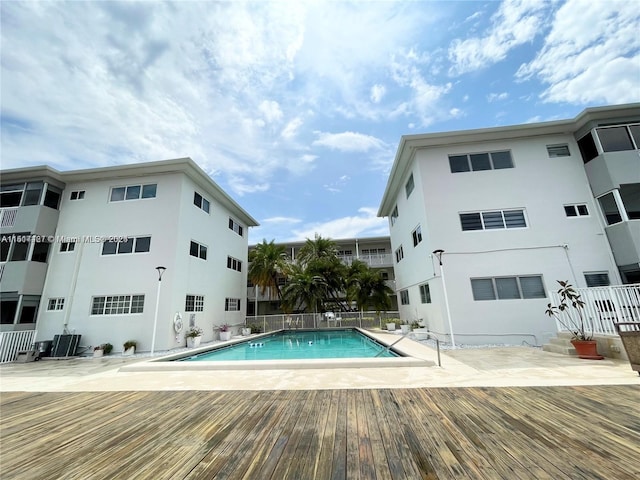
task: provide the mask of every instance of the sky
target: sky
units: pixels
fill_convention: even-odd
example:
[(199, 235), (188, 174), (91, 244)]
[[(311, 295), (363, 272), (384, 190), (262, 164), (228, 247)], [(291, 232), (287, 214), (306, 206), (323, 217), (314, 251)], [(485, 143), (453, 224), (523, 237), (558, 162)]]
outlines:
[(48, 164), (60, 171), (190, 157), (261, 225), (249, 230), (249, 242), (304, 240), (318, 234), (332, 239), (389, 235), (388, 221), (376, 216), (401, 135), (490, 127), (572, 118), (588, 107), (640, 101), (640, 9), (635, 1), (604, 0), (426, 1), (260, 1), (118, 2), (114, 1), (30, 2), (0, 1), (1, 69), (0, 166), (4, 169)]

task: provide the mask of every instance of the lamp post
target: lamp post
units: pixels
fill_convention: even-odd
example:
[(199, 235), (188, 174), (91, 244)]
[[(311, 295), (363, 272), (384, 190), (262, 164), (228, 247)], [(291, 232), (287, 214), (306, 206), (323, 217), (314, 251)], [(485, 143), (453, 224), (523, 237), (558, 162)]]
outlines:
[(158, 316), (159, 305), (161, 285), (161, 279), (164, 272), (166, 268), (162, 266), (158, 266), (156, 269), (158, 273), (158, 284), (155, 311), (154, 321), (152, 342), (151, 349), (151, 354), (153, 355), (155, 348), (156, 333)]
[(452, 322), (449, 305), (446, 286), (445, 281), (445, 277), (442, 260), (442, 256), (445, 252), (441, 248), (432, 252), (437, 258), (439, 263), (442, 281), (446, 312), (450, 330), (451, 341), (452, 345), (452, 349), (456, 348), (454, 335), (453, 331)]

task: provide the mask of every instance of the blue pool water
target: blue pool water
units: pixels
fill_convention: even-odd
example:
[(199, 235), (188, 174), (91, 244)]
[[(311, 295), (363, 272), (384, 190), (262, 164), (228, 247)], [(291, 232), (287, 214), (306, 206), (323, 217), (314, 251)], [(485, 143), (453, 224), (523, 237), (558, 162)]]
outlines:
[(349, 358), (398, 357), (393, 351), (386, 351), (386, 347), (356, 330), (293, 331), (283, 331), (267, 336), (250, 339), (245, 342), (183, 358), (177, 361), (222, 361), (245, 360), (271, 360)]

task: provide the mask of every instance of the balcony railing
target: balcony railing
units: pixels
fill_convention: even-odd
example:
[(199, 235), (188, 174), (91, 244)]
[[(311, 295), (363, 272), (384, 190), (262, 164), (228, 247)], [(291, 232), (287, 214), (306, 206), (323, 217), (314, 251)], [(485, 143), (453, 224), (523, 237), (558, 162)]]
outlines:
[(18, 210), (18, 208), (5, 208), (0, 210), (0, 227), (14, 227), (16, 219)]
[(36, 335), (36, 330), (25, 330), (21, 331), (0, 332), (0, 363), (4, 363), (13, 362), (16, 358), (18, 352), (24, 350), (30, 350)]
[(339, 256), (340, 260), (346, 264), (351, 265), (354, 260), (359, 260), (363, 262), (372, 267), (381, 266), (388, 266), (393, 265), (392, 254), (374, 254), (372, 255), (361, 255), (357, 257), (355, 256)]
[[(614, 323), (627, 322), (640, 322), (640, 284), (601, 287), (575, 288), (585, 305), (583, 313), (587, 332), (603, 335), (617, 335)], [(557, 314), (567, 325), (580, 322), (576, 309), (570, 308)], [(560, 304), (560, 298), (556, 291), (550, 291), (549, 295), (554, 306)], [(556, 322), (558, 331), (566, 331), (566, 329), (560, 322)]]

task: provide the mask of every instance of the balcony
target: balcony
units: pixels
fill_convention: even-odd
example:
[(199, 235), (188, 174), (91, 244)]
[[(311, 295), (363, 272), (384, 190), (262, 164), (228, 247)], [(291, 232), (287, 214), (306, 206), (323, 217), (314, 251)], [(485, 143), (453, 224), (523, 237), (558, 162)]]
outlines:
[(13, 227), (15, 224), (18, 210), (18, 206), (13, 208), (4, 208), (0, 209), (0, 227)]
[(371, 267), (393, 267), (393, 259), (391, 254), (375, 254), (373, 255), (361, 255), (357, 257), (355, 256), (339, 256), (340, 260), (344, 263), (348, 265), (352, 264), (354, 260), (359, 260), (365, 263)]

